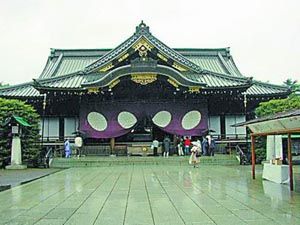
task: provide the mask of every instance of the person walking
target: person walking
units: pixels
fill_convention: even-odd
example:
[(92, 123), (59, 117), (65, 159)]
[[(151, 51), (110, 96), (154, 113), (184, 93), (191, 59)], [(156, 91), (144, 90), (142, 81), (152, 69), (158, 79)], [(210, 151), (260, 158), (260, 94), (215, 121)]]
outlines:
[(66, 139), (66, 141), (64, 143), (65, 152), (65, 156), (66, 158), (70, 158), (71, 156), (71, 149), (69, 139)]
[(200, 161), (198, 157), (199, 153), (200, 155), (201, 149), (201, 145), (197, 140), (196, 142), (192, 142), (193, 146), (191, 150), (191, 155), (189, 160), (189, 164), (192, 164), (194, 168), (198, 167), (198, 165), (197, 165)]
[(159, 143), (157, 139), (155, 138), (152, 143), (153, 151), (153, 156), (158, 156), (157, 154), (158, 146), (159, 148)]

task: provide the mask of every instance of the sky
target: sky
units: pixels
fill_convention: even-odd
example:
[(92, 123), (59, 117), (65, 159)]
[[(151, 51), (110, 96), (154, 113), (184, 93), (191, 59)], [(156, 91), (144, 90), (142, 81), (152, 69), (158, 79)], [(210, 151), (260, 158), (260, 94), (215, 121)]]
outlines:
[(40, 75), (44, 67), (51, 48), (62, 48), (66, 49), (83, 48), (114, 48), (134, 33), (136, 27), (142, 19), (150, 28), (151, 33), (171, 48), (218, 48), (229, 47), (236, 64), (243, 75), (252, 77), (256, 80), (264, 81), (276, 84), (282, 84), (287, 78), (300, 81), (300, 0), (253, 0), (249, 1), (235, 0), (105, 0), (0, 0), (0, 82), (13, 85), (31, 81)]

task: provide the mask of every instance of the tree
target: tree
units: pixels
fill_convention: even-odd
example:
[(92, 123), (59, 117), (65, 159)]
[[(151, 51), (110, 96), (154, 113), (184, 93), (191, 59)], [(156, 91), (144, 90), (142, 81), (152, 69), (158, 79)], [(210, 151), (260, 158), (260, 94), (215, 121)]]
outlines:
[(289, 87), (293, 93), (300, 90), (300, 85), (297, 80), (293, 80), (290, 78), (289, 78), (283, 82), (283, 84)]
[(271, 100), (267, 102), (263, 102), (258, 105), (260, 106), (255, 109), (255, 113), (258, 117), (271, 115), (277, 113), (295, 109), (300, 109), (300, 96), (292, 95), (285, 99)]
[(25, 103), (19, 100), (11, 100), (0, 98), (0, 130), (1, 134), (0, 139), (0, 157), (5, 157), (10, 156), (11, 152), (11, 128), (7, 126), (4, 126), (4, 122), (9, 116), (13, 114), (13, 115), (20, 116), (26, 119), (32, 126), (28, 128), (22, 130), (21, 144), (22, 148), (22, 158), (26, 163), (26, 161), (34, 158), (38, 154), (40, 150), (39, 139), (39, 124), (40, 118), (36, 111), (32, 106)]
[[(267, 102), (263, 102), (258, 105), (260, 106), (255, 109), (255, 114), (259, 117), (271, 115), (278, 113), (295, 109), (300, 109), (300, 96), (298, 96), (293, 93), (286, 99), (271, 100)], [(266, 137), (261, 137), (257, 139), (257, 141), (256, 145), (258, 146), (256, 149), (256, 158), (260, 161), (261, 161), (265, 160), (266, 156)], [(296, 82), (289, 82), (292, 80), (287, 80), (289, 84), (290, 85), (294, 85), (298, 83)]]

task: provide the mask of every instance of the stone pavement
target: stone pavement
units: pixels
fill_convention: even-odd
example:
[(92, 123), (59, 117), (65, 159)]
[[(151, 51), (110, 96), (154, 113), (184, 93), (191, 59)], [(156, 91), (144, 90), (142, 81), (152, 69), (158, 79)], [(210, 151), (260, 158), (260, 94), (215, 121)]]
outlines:
[(32, 181), (32, 180), (40, 178), (56, 172), (61, 170), (60, 169), (50, 168), (45, 169), (33, 168), (26, 168), (28, 169), (20, 170), (6, 170), (4, 169), (0, 170), (0, 191), (2, 186), (4, 190), (4, 188), (7, 187), (12, 187), (28, 182)]
[(146, 165), (131, 166), (125, 166), (74, 168), (64, 170), (38, 180), (0, 192), (0, 224), (69, 224), (78, 224), (87, 225), (91, 224), (116, 225), (139, 225), (148, 224), (163, 225), (230, 224), (300, 224), (300, 194), (296, 192), (290, 193), (287, 185), (279, 185), (266, 181), (261, 181), (261, 174), (258, 169), (256, 181), (251, 179), (251, 166), (207, 166), (201, 165), (199, 169), (186, 166), (177, 166)]

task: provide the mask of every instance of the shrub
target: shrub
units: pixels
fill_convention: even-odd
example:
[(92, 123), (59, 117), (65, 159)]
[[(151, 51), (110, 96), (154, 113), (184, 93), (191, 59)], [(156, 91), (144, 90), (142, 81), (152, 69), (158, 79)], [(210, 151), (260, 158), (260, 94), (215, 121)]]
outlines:
[(32, 126), (22, 129), (21, 141), (22, 153), (22, 160), (26, 162), (31, 159), (38, 155), (40, 151), (39, 138), (39, 124), (40, 118), (36, 111), (32, 106), (25, 103), (19, 100), (12, 100), (0, 98), (0, 130), (1, 134), (0, 139), (0, 157), (3, 158), (10, 156), (11, 152), (11, 127), (3, 125), (6, 119), (13, 115), (22, 117), (28, 121)]

